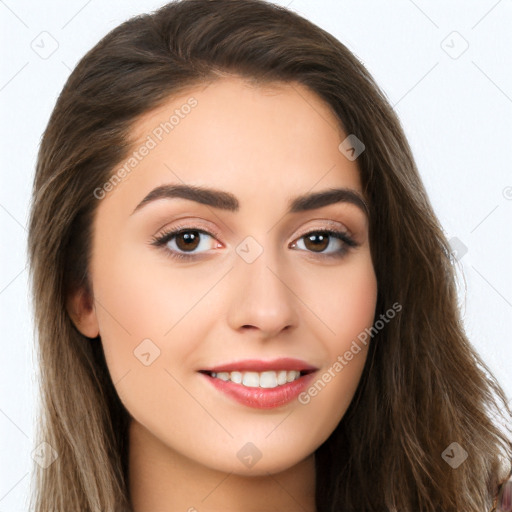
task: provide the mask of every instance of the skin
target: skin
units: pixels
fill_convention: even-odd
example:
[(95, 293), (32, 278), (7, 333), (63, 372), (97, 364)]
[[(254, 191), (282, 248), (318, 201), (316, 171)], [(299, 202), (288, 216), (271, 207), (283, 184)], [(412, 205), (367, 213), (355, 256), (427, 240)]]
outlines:
[[(296, 357), (317, 367), (319, 378), (348, 350), (358, 334), (373, 324), (377, 287), (368, 238), (368, 218), (360, 208), (346, 201), (299, 213), (286, 213), (289, 198), (334, 187), (344, 187), (362, 194), (357, 161), (349, 161), (337, 148), (347, 136), (326, 104), (306, 87), (295, 83), (254, 86), (237, 77), (225, 77), (206, 86), (193, 88), (139, 119), (132, 131), (138, 144), (193, 95), (199, 103), (98, 205), (93, 228), (93, 248), (90, 272), (93, 298), (76, 293), (69, 308), (77, 327), (89, 338), (100, 334), (110, 374), (121, 399), (133, 419), (130, 428), (130, 493), (135, 512), (194, 511), (314, 511), (315, 474), (314, 451), (329, 437), (348, 408), (360, 379), (367, 353), (365, 346), (307, 405), (295, 401), (275, 409), (261, 410), (242, 405), (221, 393), (196, 372), (201, 369), (236, 360)], [(180, 198), (156, 200), (132, 213), (141, 200), (157, 185), (183, 183), (216, 188), (235, 194), (241, 206), (238, 212), (225, 211)], [(203, 256), (187, 262), (169, 258), (164, 247), (151, 246), (151, 239), (180, 224), (210, 232), (193, 251)], [(333, 237), (323, 251), (305, 243), (306, 234), (331, 227), (347, 232), (359, 243), (339, 258), (328, 258), (324, 253), (335, 253), (344, 244)], [(235, 250), (247, 236), (253, 237), (264, 252), (249, 264)], [(133, 353), (145, 338), (160, 349), (159, 357), (146, 367)], [(262, 455), (250, 468), (236, 454), (250, 441)], [(167, 250), (185, 251), (176, 241), (167, 244)]]

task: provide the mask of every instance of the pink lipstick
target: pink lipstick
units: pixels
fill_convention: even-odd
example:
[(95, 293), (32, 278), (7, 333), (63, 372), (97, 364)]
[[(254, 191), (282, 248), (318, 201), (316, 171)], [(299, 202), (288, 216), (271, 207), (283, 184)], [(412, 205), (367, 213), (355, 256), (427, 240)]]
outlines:
[(246, 360), (223, 364), (200, 370), (205, 379), (218, 390), (240, 403), (247, 406), (260, 409), (269, 409), (279, 407), (288, 404), (310, 385), (317, 368), (301, 360), (290, 358), (281, 358), (270, 361), (254, 360)]

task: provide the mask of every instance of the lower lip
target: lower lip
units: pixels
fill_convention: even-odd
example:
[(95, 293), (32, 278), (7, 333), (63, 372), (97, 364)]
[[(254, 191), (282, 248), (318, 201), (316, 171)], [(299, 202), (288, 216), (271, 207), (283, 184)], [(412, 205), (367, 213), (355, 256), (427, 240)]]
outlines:
[(201, 373), (213, 386), (238, 402), (246, 406), (259, 409), (270, 409), (286, 405), (296, 398), (302, 392), (308, 387), (316, 372), (313, 372), (302, 376), (298, 379), (292, 382), (272, 388), (249, 387), (212, 377), (207, 374)]

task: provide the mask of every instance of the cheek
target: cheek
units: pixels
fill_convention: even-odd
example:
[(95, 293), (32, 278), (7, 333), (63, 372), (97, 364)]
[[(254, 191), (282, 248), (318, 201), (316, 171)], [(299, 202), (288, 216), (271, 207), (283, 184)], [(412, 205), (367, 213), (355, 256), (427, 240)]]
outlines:
[(114, 382), (131, 370), (139, 371), (145, 362), (154, 361), (145, 368), (146, 374), (150, 368), (163, 368), (187, 362), (200, 340), (204, 339), (204, 331), (213, 310), (205, 311), (203, 298), (208, 290), (214, 286), (219, 277), (212, 272), (195, 268), (170, 270), (156, 257), (142, 259), (136, 250), (112, 251), (108, 256), (98, 257), (94, 277), (94, 293), (96, 301), (96, 309), (105, 356)]
[(141, 356), (149, 351), (151, 360), (155, 360), (161, 350), (162, 334), (170, 328), (174, 313), (168, 309), (169, 304), (163, 299), (172, 300), (172, 290), (165, 289), (153, 275), (154, 270), (150, 266), (140, 264), (135, 256), (127, 251), (120, 253), (110, 253), (108, 257), (99, 255), (93, 276), (97, 318), (106, 359), (114, 382), (128, 372), (140, 368), (147, 356)]
[(360, 260), (356, 264), (341, 268), (335, 279), (330, 276), (323, 278), (319, 275), (316, 281), (323, 293), (319, 292), (309, 295), (322, 321), (318, 336), (323, 342), (328, 361), (308, 388), (299, 398), (299, 402), (309, 410), (309, 414), (319, 420), (312, 424), (313, 429), (319, 429), (313, 433), (324, 438), (334, 430), (349, 406), (359, 383), (367, 356), (370, 338), (366, 333), (373, 326), (377, 296), (377, 282), (370, 256)]
[[(155, 276), (155, 267), (137, 264), (126, 256), (124, 259), (111, 259), (109, 264), (98, 270), (97, 277), (98, 285), (94, 291), (97, 298), (97, 312), (101, 340), (109, 373), (119, 396), (124, 405), (133, 416), (139, 418), (141, 411), (148, 411), (149, 416), (160, 410), (164, 414), (162, 396), (172, 396), (175, 404), (180, 402), (182, 391), (165, 370), (169, 367), (169, 361), (182, 361), (186, 356), (188, 349), (183, 344), (171, 343), (177, 329), (173, 328), (185, 314), (186, 305), (178, 299), (182, 293), (180, 286), (172, 287)], [(168, 425), (172, 418), (162, 418), (163, 423)]]
[(377, 298), (377, 282), (370, 256), (363, 253), (359, 258), (353, 260), (335, 270), (324, 268), (312, 275), (304, 274), (304, 278), (300, 279), (301, 286), (299, 292), (318, 320), (310, 325), (317, 325), (317, 334), (319, 339), (323, 340), (328, 352), (334, 357), (343, 352), (357, 336), (373, 323)]
[(334, 330), (343, 341), (340, 346), (337, 344), (338, 350), (342, 350), (347, 343), (350, 345), (351, 341), (357, 338), (358, 335), (373, 324), (377, 297), (377, 284), (376, 279), (372, 265), (367, 263), (362, 265), (346, 275), (340, 285), (339, 291), (334, 293), (336, 299), (332, 313), (334, 317)]

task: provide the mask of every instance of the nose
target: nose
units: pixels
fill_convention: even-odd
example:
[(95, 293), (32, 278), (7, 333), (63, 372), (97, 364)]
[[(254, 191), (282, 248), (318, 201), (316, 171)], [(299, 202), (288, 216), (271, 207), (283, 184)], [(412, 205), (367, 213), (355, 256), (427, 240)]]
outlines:
[(283, 261), (279, 261), (273, 251), (265, 249), (256, 260), (250, 263), (238, 257), (230, 277), (231, 283), (230, 302), (228, 314), (228, 322), (231, 328), (237, 331), (244, 330), (254, 330), (254, 336), (264, 340), (276, 337), (284, 330), (290, 330), (297, 326), (299, 315), (298, 309), (300, 301), (294, 292), (290, 272), (283, 269)]

